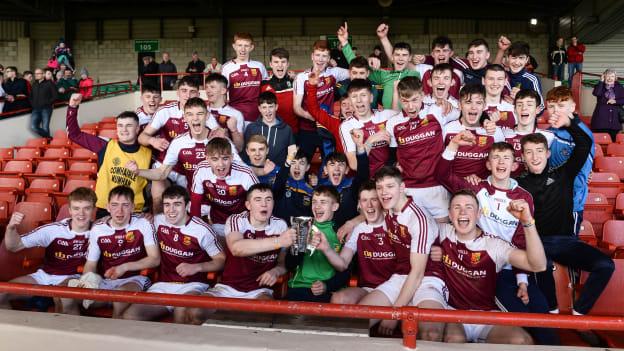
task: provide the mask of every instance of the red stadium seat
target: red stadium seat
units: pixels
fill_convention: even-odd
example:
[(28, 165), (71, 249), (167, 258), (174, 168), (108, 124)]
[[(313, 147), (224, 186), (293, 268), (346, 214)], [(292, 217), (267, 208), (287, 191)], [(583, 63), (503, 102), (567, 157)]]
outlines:
[(56, 221), (60, 221), (62, 220), (70, 217), (69, 208), (69, 204), (67, 203), (62, 206), (59, 209), (56, 216)]
[(84, 160), (94, 161), (98, 159), (98, 155), (95, 153), (87, 149), (81, 148), (77, 148), (72, 151), (71, 159)]
[(35, 177), (55, 177), (64, 174), (66, 169), (65, 162), (61, 161), (54, 161), (46, 160), (38, 163), (35, 172), (25, 175), (28, 179)]
[(107, 129), (116, 130), (117, 126), (116, 125), (116, 121), (111, 121), (113, 122), (99, 122), (98, 125), (98, 130), (102, 130)]
[(621, 183), (619, 178), (617, 174), (613, 173), (605, 172), (594, 172), (588, 185), (589, 189), (589, 192), (596, 193), (600, 193), (604, 194), (610, 204), (614, 204), (616, 196), (624, 190), (624, 183)]
[(65, 183), (62, 192), (56, 192), (52, 194), (55, 200), (56, 204), (58, 208), (62, 207), (63, 205), (67, 203), (67, 197), (71, 192), (77, 188), (82, 187), (86, 187), (92, 190), (95, 190), (95, 184), (96, 184), (95, 180), (70, 179)]
[(100, 121), (100, 123), (111, 123), (116, 124), (117, 117), (115, 116), (105, 116), (107, 117), (103, 117)]
[(619, 132), (616, 136), (616, 143), (624, 143), (624, 134), (620, 133)]
[(13, 159), (14, 149), (12, 148), (0, 148), (0, 161), (4, 160), (8, 160)]
[(589, 245), (596, 246), (598, 242), (598, 240), (596, 237), (592, 224), (587, 220), (583, 220), (581, 224), (580, 230), (578, 235), (580, 240), (581, 240), (589, 244)]
[(605, 153), (604, 153), (602, 148), (598, 144), (594, 144), (594, 159), (597, 159), (595, 158), (605, 156)]
[(97, 174), (98, 168), (97, 163), (93, 162), (72, 162), (67, 172), (65, 173), (68, 178), (81, 179), (86, 179), (95, 178)]
[(538, 123), (537, 126), (538, 129), (546, 130), (547, 129), (551, 126), (549, 123)]
[(585, 205), (584, 213), (583, 215), (585, 219), (591, 222), (597, 237), (601, 239), (603, 223), (613, 218), (613, 205), (610, 205), (604, 195), (600, 193), (589, 193)]
[(58, 130), (56, 130), (53, 135), (53, 139), (68, 139), (68, 135), (66, 131), (67, 130), (60, 129)]
[[(35, 224), (35, 227), (52, 221), (52, 209), (50, 204), (39, 202), (20, 202), (15, 205), (14, 212), (20, 212), (26, 214), (24, 220), (20, 226), (25, 222), (34, 222), (30, 224)], [(28, 229), (27, 227), (22, 229)], [(27, 224), (24, 226), (28, 226), (28, 223)]]
[(27, 140), (25, 146), (29, 147), (33, 147), (37, 148), (46, 146), (48, 143), (48, 142), (47, 138), (33, 138)]
[(111, 139), (117, 139), (117, 133), (116, 129), (104, 129), (98, 131), (98, 136)]
[(8, 223), (9, 215), (9, 207), (7, 202), (5, 201), (0, 201), (0, 224), (4, 224)]
[(594, 142), (600, 145), (605, 147), (613, 142), (610, 135), (607, 133), (593, 133)]
[(41, 159), (54, 160), (63, 160), (69, 157), (70, 157), (70, 150), (67, 148), (61, 147), (57, 147), (59, 148), (50, 148), (46, 149)]
[(612, 143), (607, 146), (607, 150), (606, 155), (609, 156), (624, 156), (624, 144), (616, 143)]
[(616, 173), (620, 179), (620, 180), (624, 180), (624, 157), (595, 157), (594, 168), (597, 172), (609, 172)]
[(26, 194), (39, 193), (51, 193), (60, 191), (61, 181), (58, 179), (38, 178), (32, 180), (29, 186), (25, 191)]
[(33, 163), (29, 160), (10, 160), (6, 162), (0, 175), (21, 175), (25, 173), (31, 173), (33, 169)]
[(56, 138), (52, 139), (47, 147), (47, 148), (52, 147), (71, 147), (72, 143), (68, 138)]
[(618, 249), (620, 250), (624, 250), (624, 221), (620, 220), (608, 220), (604, 225), (603, 229), (603, 233), (602, 240), (599, 246), (605, 250), (610, 256)]
[(22, 177), (11, 177), (3, 176), (1, 177), (0, 178), (0, 191), (8, 191), (12, 189), (16, 190), (18, 193), (22, 193), (24, 191), (26, 182), (25, 181)]
[(615, 206), (615, 210), (614, 213), (619, 217), (624, 219), (624, 194), (618, 194), (616, 198)]
[(21, 160), (33, 160), (41, 157), (41, 151), (39, 148), (31, 147), (18, 147), (20, 148), (16, 148), (14, 159)]
[(572, 308), (572, 301), (573, 287), (570, 278), (568, 268), (555, 262), (553, 270), (553, 274), (555, 282), (556, 291), (556, 295), (559, 309), (561, 314), (571, 314)]

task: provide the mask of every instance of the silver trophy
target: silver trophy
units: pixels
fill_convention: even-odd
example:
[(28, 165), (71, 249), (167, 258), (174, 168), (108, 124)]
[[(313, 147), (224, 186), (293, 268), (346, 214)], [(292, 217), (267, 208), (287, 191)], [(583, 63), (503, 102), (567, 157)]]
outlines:
[(295, 243), (291, 246), (290, 251), (292, 255), (299, 255), (300, 253), (304, 253), (309, 249), (313, 254), (315, 247), (311, 245), (312, 237), (311, 232), (314, 230), (319, 231), (313, 224), (314, 219), (311, 217), (301, 216), (296, 217), (291, 217), (290, 220), (292, 228), (295, 229), (297, 236)]

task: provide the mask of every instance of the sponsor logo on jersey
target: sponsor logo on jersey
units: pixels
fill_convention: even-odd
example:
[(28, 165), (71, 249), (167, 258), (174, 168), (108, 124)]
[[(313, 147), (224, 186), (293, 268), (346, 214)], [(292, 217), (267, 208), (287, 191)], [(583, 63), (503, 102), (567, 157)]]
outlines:
[[(476, 278), (481, 278), (487, 276), (487, 270), (483, 270), (477, 269), (475, 270), (469, 269), (462, 265), (456, 262), (450, 257), (448, 255), (444, 255), (442, 261), (443, 263), (451, 269), (465, 276)], [(480, 260), (480, 255), (479, 258)]]
[(434, 137), (437, 133), (434, 131), (427, 131), (427, 132), (410, 135), (406, 137), (398, 137), (397, 140), (399, 144), (405, 144), (413, 142), (415, 142), (428, 138)]
[(58, 251), (54, 253), (55, 258), (61, 260), (66, 260), (67, 258), (66, 254), (62, 252), (60, 252)]
[(121, 161), (119, 157), (114, 157), (112, 163), (113, 161), (113, 165), (115, 166), (119, 166), (121, 163)]
[(133, 242), (135, 240), (135, 236), (134, 231), (130, 231), (126, 233), (125, 238), (127, 242)]
[(508, 118), (508, 112), (506, 111), (501, 111), (500, 114), (500, 120), (502, 121), (506, 121)]
[(68, 247), (69, 245), (70, 244), (66, 241), (64, 240), (57, 240), (58, 245), (64, 246)]
[(187, 149), (183, 149), (185, 150), (182, 150), (181, 154), (185, 156), (189, 156), (193, 155), (193, 150)]
[(485, 136), (479, 136), (478, 141), (478, 145), (481, 147), (483, 147), (487, 145), (487, 137)]
[(193, 165), (192, 164), (188, 162), (185, 162), (182, 164), (184, 169), (187, 170), (192, 169), (193, 167)]
[(101, 244), (110, 244), (113, 242), (108, 238), (100, 238), (99, 240)]
[(395, 252), (390, 251), (386, 251), (382, 252), (365, 250), (363, 251), (363, 255), (365, 258), (378, 259), (391, 259), (395, 258)]
[(456, 156), (457, 158), (472, 159), (484, 159), (488, 157), (488, 152), (473, 152), (459, 151)]
[(174, 130), (170, 130), (168, 133), (169, 137), (173, 139), (174, 138), (178, 135), (177, 134)]

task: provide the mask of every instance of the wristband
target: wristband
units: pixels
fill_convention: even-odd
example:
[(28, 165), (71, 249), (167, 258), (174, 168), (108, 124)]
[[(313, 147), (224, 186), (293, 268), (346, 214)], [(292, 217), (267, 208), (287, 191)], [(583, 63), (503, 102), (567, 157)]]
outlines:
[(522, 226), (525, 228), (529, 228), (535, 225), (535, 220), (533, 217), (529, 222), (525, 223), (522, 223)]

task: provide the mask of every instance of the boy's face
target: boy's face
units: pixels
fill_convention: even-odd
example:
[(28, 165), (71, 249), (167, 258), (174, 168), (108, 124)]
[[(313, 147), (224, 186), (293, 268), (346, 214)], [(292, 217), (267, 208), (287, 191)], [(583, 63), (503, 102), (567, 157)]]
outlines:
[(250, 162), (255, 166), (262, 166), (266, 160), (268, 153), (268, 149), (266, 145), (262, 143), (254, 142), (248, 142), (246, 148), (246, 152), (250, 159)]
[(142, 106), (145, 112), (149, 114), (154, 114), (158, 108), (159, 105), (161, 101), (161, 94), (147, 91), (141, 94)]
[(454, 83), (452, 76), (452, 72), (449, 70), (437, 70), (432, 72), (430, 82), (432, 89), (434, 97), (440, 99), (446, 99), (450, 88)]
[(191, 136), (196, 137), (200, 136), (206, 129), (207, 109), (197, 106), (192, 107), (184, 109), (184, 119), (188, 126)]
[(417, 115), (420, 111), (422, 107), (422, 103), (423, 101), (424, 95), (422, 91), (416, 91), (412, 95), (408, 97), (400, 95), (400, 102), (402, 106), (403, 111), (405, 111), (409, 117), (413, 117)]
[(128, 197), (119, 195), (112, 196), (107, 205), (107, 210), (109, 211), (110, 215), (111, 224), (116, 227), (123, 227), (129, 224), (131, 216), (133, 212), (134, 208), (134, 204)]
[(535, 126), (535, 122), (537, 110), (537, 105), (535, 99), (531, 97), (524, 97), (516, 100), (515, 105), (515, 109), (516, 115), (518, 119), (518, 125), (523, 127), (527, 127), (531, 128)]
[(406, 49), (395, 49), (392, 54), (393, 58), (394, 66), (395, 70), (401, 70), (405, 69), (408, 63), (411, 62), (412, 56), (408, 50)]
[(479, 216), (479, 206), (473, 197), (465, 195), (460, 195), (455, 197), (454, 197), (450, 204), (449, 211), (449, 217), (453, 226), (454, 226), (456, 233), (462, 235), (468, 235), (475, 232), (476, 227), (476, 223)]
[(487, 65), (488, 60), (490, 56), (490, 53), (487, 48), (483, 45), (479, 45), (477, 46), (473, 46), (468, 49), (468, 60), (470, 65), (473, 70), (482, 69)]
[(341, 111), (341, 115), (345, 117), (345, 118), (349, 118), (353, 116), (354, 115), (354, 111), (353, 106), (350, 99), (348, 97), (343, 99), (342, 99), (340, 103)]
[(265, 123), (270, 124), (274, 122), (276, 118), (276, 114), (278, 107), (278, 105), (273, 103), (268, 103), (264, 102), (266, 103), (261, 103), (259, 106), (259, 110), (262, 117), (262, 119)]
[(304, 178), (305, 174), (309, 170), (310, 166), (306, 158), (304, 157), (303, 157), (299, 159), (295, 159), (291, 162), (290, 171), (290, 175), (293, 179), (298, 181)]
[(376, 190), (364, 190), (360, 192), (358, 204), (361, 212), (365, 216), (367, 223), (377, 223), (381, 221), (383, 217), (383, 210), (380, 203)]
[(273, 73), (276, 77), (280, 79), (282, 78), (287, 74), (289, 66), (289, 62), (287, 58), (280, 58), (276, 56), (271, 56), (270, 65), (271, 68)]
[(137, 121), (132, 118), (118, 118), (116, 122), (117, 134), (119, 142), (126, 144), (132, 144), (136, 141), (139, 131), (139, 125)]
[(364, 67), (350, 67), (349, 72), (350, 80), (359, 79), (367, 79), (369, 75), (369, 70)]
[(314, 193), (312, 199), (312, 211), (316, 222), (325, 222), (333, 219), (333, 213), (338, 210), (339, 204), (330, 196), (323, 194)]
[(500, 96), (505, 86), (505, 83), (507, 79), (505, 71), (499, 71), (487, 70), (485, 76), (482, 78), (485, 89), (488, 96)]
[(341, 182), (347, 171), (347, 166), (346, 162), (342, 162), (331, 160), (326, 163), (325, 167), (325, 172), (328, 176), (330, 181), (334, 186), (338, 186)]
[(540, 174), (546, 168), (548, 160), (550, 156), (550, 152), (547, 147), (547, 146), (541, 143), (536, 143), (528, 142), (523, 145), (522, 150), (522, 158), (525, 163), (527, 168), (531, 173), (536, 174)]
[(354, 113), (358, 118), (365, 117), (369, 115), (371, 110), (371, 105), (373, 101), (373, 96), (369, 89), (361, 89), (357, 90), (351, 90), (349, 93), (349, 99), (354, 109)]
[(514, 153), (510, 150), (491, 150), (486, 161), (486, 167), (491, 173), (493, 178), (499, 181), (505, 181), (509, 179), (511, 172), (517, 168), (517, 163), (514, 162)]
[(311, 55), (311, 59), (314, 65), (315, 66), (324, 69), (327, 65), (329, 61), (330, 57), (330, 55), (329, 50), (325, 50), (315, 49)]
[(444, 63), (448, 63), (454, 52), (450, 48), (448, 44), (447, 44), (442, 47), (438, 46), (435, 46), (431, 52), (431, 55), (434, 59), (435, 64)]
[(220, 97), (224, 97), (227, 92), (227, 87), (225, 86), (221, 83), (216, 81), (211, 81), (213, 82), (208, 82), (205, 87), (206, 89), (206, 100), (210, 103), (215, 103)]
[(396, 178), (388, 176), (376, 181), (376, 189), (377, 195), (381, 203), (382, 207), (386, 210), (392, 209), (396, 211), (400, 211), (400, 208), (397, 208), (401, 197), (401, 194), (404, 193), (405, 185)]
[(274, 202), (273, 195), (271, 191), (258, 190), (254, 190), (249, 196), (245, 203), (246, 208), (250, 211), (250, 216), (256, 221), (264, 223), (268, 222), (271, 216), (273, 210)]
[(94, 204), (92, 202), (84, 200), (75, 200), (69, 202), (69, 214), (72, 221), (72, 226), (75, 227), (87, 228), (88, 227), (94, 212), (95, 208)]
[(484, 97), (479, 94), (472, 94), (471, 96), (467, 96), (461, 99), (460, 105), (462, 114), (461, 119), (462, 124), (467, 127), (476, 127), (480, 126), (480, 118), (483, 112), (485, 105)]
[(189, 99), (193, 97), (198, 97), (199, 96), (199, 92), (198, 88), (189, 86), (185, 84), (182, 84), (177, 90), (177, 96), (179, 101), (182, 106), (185, 105), (188, 100)]
[(168, 224), (180, 226), (184, 224), (187, 218), (187, 207), (183, 197), (177, 197), (173, 198), (163, 198), (163, 213)]
[(237, 39), (232, 45), (233, 48), (238, 58), (248, 58), (250, 54), (254, 49), (255, 46), (253, 44), (250, 40), (244, 39)]
[(508, 56), (508, 64), (510, 69), (512, 73), (517, 73), (519, 72), (525, 67), (529, 60), (529, 56), (527, 55), (521, 54), (523, 55), (515, 56)]
[(571, 96), (567, 100), (553, 101), (546, 101), (547, 109), (550, 115), (557, 115), (562, 117), (564, 116), (569, 117), (574, 113), (575, 109), (575, 104)]
[(229, 173), (231, 169), (232, 161), (232, 153), (225, 153), (221, 154), (217, 153), (210, 154), (212, 155), (207, 155), (206, 159), (208, 163), (216, 177), (222, 179), (226, 177)]

